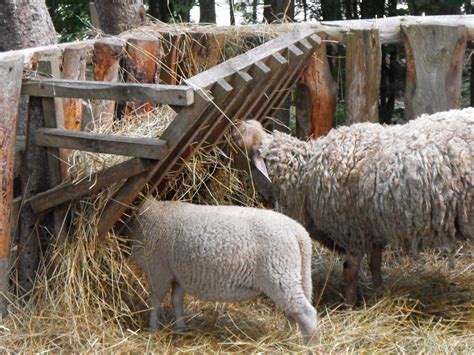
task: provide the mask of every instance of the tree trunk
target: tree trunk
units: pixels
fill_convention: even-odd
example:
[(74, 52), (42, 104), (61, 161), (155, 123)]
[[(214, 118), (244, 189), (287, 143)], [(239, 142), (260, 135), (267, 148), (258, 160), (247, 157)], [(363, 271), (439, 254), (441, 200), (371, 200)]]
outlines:
[[(53, 44), (57, 42), (57, 36), (49, 13), (44, 0), (32, 1), (4, 0), (0, 0), (0, 52), (5, 51)], [(17, 124), (17, 135), (25, 135), (26, 130), (27, 110), (28, 98), (22, 95)]]
[(2, 0), (0, 3), (0, 52), (5, 51), (52, 44), (57, 42), (56, 33), (50, 16), (44, 0), (40, 1), (30, 1)]
[(230, 23), (231, 25), (235, 25), (235, 19), (234, 6), (234, 2), (233, 0), (229, 0), (229, 4), (230, 18)]
[(263, 15), (266, 22), (271, 23), (277, 21), (277, 22), (292, 21), (294, 20), (294, 0), (264, 0), (264, 11)]
[(108, 34), (116, 35), (121, 33), (134, 27), (140, 26), (145, 24), (146, 16), (145, 10), (143, 4), (143, 0), (128, 1), (124, 0), (117, 0), (113, 1), (107, 0), (95, 0), (95, 2), (99, 16), (101, 30)]
[(161, 21), (166, 23), (170, 21), (171, 16), (171, 12), (169, 7), (167, 1), (161, 0), (149, 0), (149, 14), (153, 17)]
[(321, 0), (321, 13), (324, 21), (340, 20), (342, 17), (341, 5), (340, 0)]
[(200, 0), (200, 23), (216, 23), (216, 21), (215, 0)]

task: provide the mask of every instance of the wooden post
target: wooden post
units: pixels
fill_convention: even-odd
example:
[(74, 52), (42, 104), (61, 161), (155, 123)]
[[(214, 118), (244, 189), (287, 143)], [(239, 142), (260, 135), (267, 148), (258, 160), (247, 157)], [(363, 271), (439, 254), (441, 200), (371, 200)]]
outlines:
[[(68, 166), (66, 162), (68, 153), (67, 149), (47, 148), (49, 185), (53, 187), (62, 183), (63, 177), (67, 176), (67, 172)], [(42, 98), (42, 104), (44, 119), (44, 127), (49, 128), (62, 128), (64, 125), (64, 120), (63, 111), (61, 111), (62, 106), (58, 105), (58, 101), (61, 105), (61, 99), (49, 98)], [(66, 239), (66, 232), (64, 226), (67, 216), (67, 209), (57, 209), (53, 211), (51, 220), (52, 230), (61, 242)], [(48, 57), (38, 62), (38, 71), (49, 74), (54, 78), (59, 78), (60, 74), (59, 60), (58, 57)]]
[[(337, 84), (331, 75), (327, 53), (327, 49), (326, 42), (322, 41), (320, 46), (309, 60), (307, 65), (300, 77), (297, 88), (296, 118), (297, 128), (297, 136), (302, 139), (315, 138), (327, 134), (333, 125), (336, 106), (337, 88)], [(327, 39), (327, 34), (323, 33), (318, 33), (322, 40)]]
[[(20, 170), (20, 177), (22, 189), (22, 195), (25, 200), (34, 195), (49, 188), (49, 165), (47, 153), (45, 149), (34, 144), (34, 138), (36, 129), (42, 127), (44, 123), (43, 98), (37, 97), (30, 97), (28, 111), (28, 117), (25, 148), (23, 159)], [(40, 233), (38, 225), (40, 220), (40, 216), (34, 212), (28, 204), (24, 204), (21, 209), (19, 220), (18, 233), (18, 241), (19, 253), (17, 266), (19, 293), (24, 294), (31, 290), (34, 284), (35, 279), (40, 258)]]
[[(160, 68), (159, 64), (160, 58), (160, 41), (155, 36), (135, 36), (128, 39), (126, 47), (127, 60), (126, 61), (126, 81), (132, 83), (158, 83), (158, 79)], [(144, 104), (136, 102), (130, 102), (127, 107), (126, 112), (134, 111), (140, 108), (140, 106), (144, 105), (142, 110), (146, 112), (154, 108), (155, 104), (149, 103)]]
[(188, 78), (213, 67), (222, 62), (223, 58), (224, 42), (226, 36), (222, 33), (214, 33), (211, 32), (207, 33), (190, 33), (185, 37), (184, 44), (186, 50), (183, 62), (186, 63), (185, 68), (183, 68), (183, 76)]
[(368, 30), (353, 30), (346, 34), (346, 74), (345, 87), (346, 96), (345, 98), (347, 119), (348, 123), (365, 122), (379, 122), (378, 104), (380, 87), (381, 71), (381, 60), (382, 56), (379, 32), (376, 28)]
[(467, 40), (466, 28), (462, 25), (432, 25), (413, 25), (403, 26), (401, 31), (406, 53), (406, 65), (407, 69), (405, 99), (405, 118), (412, 119), (424, 113), (430, 114), (460, 107), (463, 61)]
[[(113, 82), (119, 82), (119, 77), (120, 61), (123, 55), (124, 51), (123, 45), (121, 41), (111, 38), (99, 40), (94, 43), (93, 61), (94, 69), (94, 80), (98, 81)], [(115, 112), (116, 102), (109, 100), (97, 100), (93, 102), (93, 109), (92, 107), (94, 124), (99, 125), (109, 125), (113, 123)]]
[(7, 314), (7, 301), (4, 295), (8, 292), (9, 284), (10, 265), (9, 261), (10, 239), (10, 230), (12, 227), (10, 223), (10, 216), (12, 212), (13, 202), (14, 162), (15, 152), (16, 130), (20, 96), (23, 67), (23, 56), (15, 56), (10, 59), (0, 61), (0, 81), (3, 83), (0, 86), (0, 148), (0, 184), (1, 188), (0, 197), (0, 318)]
[[(85, 75), (87, 55), (87, 51), (85, 46), (76, 46), (74, 47), (69, 47), (64, 50), (63, 59), (63, 78), (71, 80), (85, 80)], [(64, 100), (64, 128), (70, 130), (81, 130), (82, 125), (83, 107), (83, 99), (74, 99), (68, 98)]]
[(160, 71), (160, 81), (170, 85), (175, 85), (179, 83), (178, 67), (179, 55), (181, 44), (184, 38), (184, 34), (173, 34), (169, 33), (164, 35), (165, 37), (163, 41), (164, 55), (162, 67)]

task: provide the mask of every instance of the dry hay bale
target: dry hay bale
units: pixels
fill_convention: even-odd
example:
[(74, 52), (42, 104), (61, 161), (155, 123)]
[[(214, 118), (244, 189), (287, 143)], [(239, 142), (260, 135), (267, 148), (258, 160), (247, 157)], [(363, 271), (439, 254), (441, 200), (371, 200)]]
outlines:
[[(102, 239), (97, 238), (97, 224), (102, 208), (113, 192), (114, 186), (101, 193), (72, 204), (74, 228), (69, 240), (62, 245), (51, 245), (44, 260), (45, 264), (29, 299), (11, 299), (11, 316), (0, 323), (0, 349), (6, 352), (36, 352), (45, 351), (86, 352), (111, 352), (121, 351), (171, 353), (180, 351), (221, 352), (305, 352), (297, 332), (293, 331), (282, 312), (277, 311), (271, 301), (263, 297), (240, 303), (200, 302), (187, 295), (186, 310), (191, 328), (183, 333), (174, 333), (171, 326), (153, 333), (144, 330), (147, 293), (146, 284), (139, 271), (128, 259), (129, 251), (126, 240), (111, 234)], [(339, 256), (322, 249), (314, 243), (313, 271), (316, 306), (320, 315), (319, 343), (314, 350), (322, 353), (373, 352), (470, 353), (474, 347), (474, 266), (472, 255), (458, 259), (455, 270), (449, 270), (439, 255), (423, 254), (417, 262), (393, 253), (384, 259), (387, 278), (383, 294), (373, 297), (366, 274), (362, 274), (362, 292), (367, 302), (360, 308), (351, 311), (340, 306), (344, 296), (339, 294), (342, 281)], [(229, 155), (220, 149), (202, 151), (186, 164), (185, 173), (176, 181), (175, 197), (201, 203), (256, 204), (251, 188), (242, 180), (245, 176), (231, 168)], [(158, 136), (175, 115), (170, 109), (163, 107), (139, 116), (128, 118), (107, 129), (115, 134)], [(94, 171), (118, 162), (124, 158), (76, 151), (69, 171), (74, 179), (84, 179)], [(166, 315), (172, 320), (170, 306)]]

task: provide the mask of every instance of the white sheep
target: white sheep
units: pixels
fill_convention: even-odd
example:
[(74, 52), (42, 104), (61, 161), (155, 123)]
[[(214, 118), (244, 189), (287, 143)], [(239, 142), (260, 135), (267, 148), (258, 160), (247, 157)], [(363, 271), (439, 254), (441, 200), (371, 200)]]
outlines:
[(357, 276), (361, 259), (367, 253), (374, 287), (378, 287), (382, 283), (381, 266), (383, 248), (388, 244), (405, 250), (412, 254), (423, 248), (452, 248), (460, 242), (474, 237), (473, 179), (474, 145), (474, 108), (422, 116), (403, 125), (390, 126), (368, 123), (355, 124), (334, 129), (326, 136), (313, 141), (305, 142), (281, 132), (265, 133), (260, 123), (252, 120), (241, 122), (235, 137), (238, 145), (248, 152), (254, 166), (253, 171), (257, 187), (267, 198), (272, 197), (278, 208), (304, 225), (312, 237), (331, 249), (347, 253), (344, 269), (346, 303), (356, 303)]
[(202, 300), (215, 301), (241, 301), (263, 293), (273, 300), (279, 308), (283, 309), (290, 320), (298, 324), (306, 343), (310, 342), (317, 325), (317, 313), (311, 304), (312, 292), (311, 267), (312, 242), (305, 229), (297, 222), (281, 214), (266, 210), (233, 206), (203, 206), (180, 202), (146, 201), (128, 227), (126, 233), (133, 241), (132, 256), (145, 273), (150, 289), (150, 301), (152, 308), (149, 323), (151, 329), (159, 329), (162, 309), (162, 302), (168, 290), (172, 287), (172, 298), (177, 328), (184, 328), (183, 296), (186, 292)]

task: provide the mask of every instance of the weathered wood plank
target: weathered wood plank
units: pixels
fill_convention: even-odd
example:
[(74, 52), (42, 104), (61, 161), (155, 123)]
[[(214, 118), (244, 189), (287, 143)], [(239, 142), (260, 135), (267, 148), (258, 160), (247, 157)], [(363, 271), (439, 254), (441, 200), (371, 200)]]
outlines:
[[(94, 80), (97, 81), (110, 82), (115, 83), (119, 81), (119, 77), (120, 61), (124, 54), (124, 47), (122, 42), (112, 38), (100, 39), (94, 43), (93, 62)], [(100, 126), (104, 124), (107, 125), (111, 125), (114, 119), (115, 113), (116, 101), (108, 100), (94, 100), (92, 103), (92, 109), (94, 124)]]
[(40, 146), (72, 149), (102, 153), (130, 156), (149, 159), (160, 159), (166, 154), (168, 147), (166, 141), (160, 139), (139, 137), (132, 137), (100, 134), (89, 132), (70, 131), (59, 129), (38, 128), (35, 134), (35, 144)]
[(377, 123), (379, 121), (378, 102), (379, 98), (381, 74), (381, 64), (382, 56), (381, 47), (378, 30), (355, 30), (347, 34), (346, 43), (347, 43), (346, 54), (346, 77), (345, 84), (346, 100), (345, 98), (346, 107), (347, 121), (352, 124), (358, 122), (373, 122)]
[(144, 100), (157, 103), (181, 106), (188, 106), (193, 104), (194, 94), (192, 88), (185, 86), (150, 84), (110, 83), (105, 82), (83, 81), (72, 81), (56, 79), (28, 79), (23, 81), (22, 90), (22, 95), (45, 97), (58, 97), (91, 98), (105, 100), (127, 101), (140, 100)]
[[(316, 138), (329, 132), (332, 127), (335, 114), (336, 105), (337, 85), (332, 76), (329, 65), (326, 42), (322, 41), (320, 46), (309, 60), (298, 81), (297, 86), (296, 120), (297, 126), (297, 136), (303, 139), (307, 139), (311, 137)], [(323, 33), (318, 33), (322, 40), (327, 39), (327, 34)]]
[[(98, 230), (98, 236), (104, 236), (120, 218), (124, 211), (133, 206), (138, 194), (143, 190), (150, 179), (157, 174), (159, 174), (159, 169), (166, 165), (165, 158), (148, 171), (130, 178), (125, 182), (113, 198), (109, 201), (102, 214)], [(196, 93), (194, 106), (189, 107), (185, 107), (164, 132), (161, 138), (166, 140), (171, 148), (166, 158), (168, 158), (173, 155), (176, 145), (181, 141), (188, 139), (190, 133), (196, 130), (198, 126), (197, 122), (209, 106), (209, 100), (200, 93)]]
[[(67, 174), (67, 167), (68, 152), (55, 148), (48, 148), (49, 182), (51, 186), (59, 185)], [(61, 99), (49, 98), (43, 98), (42, 102), (44, 117), (44, 126), (50, 128), (64, 127), (64, 119)], [(52, 230), (59, 240), (65, 240), (66, 233), (63, 227), (67, 214), (67, 210), (55, 210), (52, 215)], [(49, 57), (38, 62), (38, 70), (43, 73), (59, 78), (60, 74), (60, 67), (58, 57)]]
[[(49, 188), (49, 178), (48, 174), (49, 167), (47, 154), (46, 150), (41, 147), (35, 145), (33, 140), (36, 129), (44, 126), (44, 118), (42, 102), (42, 98), (38, 97), (30, 97), (28, 109), (28, 120), (26, 136), (26, 145), (21, 166), (20, 177), (22, 189), (22, 194), (25, 199)], [(40, 215), (36, 214), (29, 206), (25, 205), (21, 210), (19, 219), (18, 230), (18, 260), (17, 264), (18, 284), (20, 294), (26, 294), (32, 289), (37, 272), (40, 258), (40, 246), (41, 232), (38, 226), (41, 220)]]
[(188, 80), (189, 85), (194, 87), (206, 88), (213, 84), (217, 78), (225, 78), (240, 70), (244, 70), (255, 62), (260, 61), (276, 52), (279, 52), (298, 42), (300, 40), (311, 35), (315, 32), (308, 27), (307, 27), (298, 32), (289, 32), (273, 40), (255, 48), (247, 52), (243, 55), (238, 56), (193, 77)]
[(0, 184), (1, 188), (0, 197), (0, 318), (7, 314), (7, 301), (4, 296), (8, 291), (9, 285), (10, 265), (9, 258), (11, 225), (10, 220), (12, 212), (13, 200), (14, 166), (15, 150), (16, 130), (19, 104), (21, 87), (21, 80), (23, 69), (23, 59), (20, 55), (10, 60), (6, 60), (0, 61), (0, 82), (2, 82), (0, 89), (0, 163)]
[(405, 45), (407, 68), (405, 99), (405, 114), (408, 119), (412, 119), (424, 113), (430, 114), (441, 111), (445, 111), (460, 107), (463, 62), (467, 39), (466, 31), (464, 26), (454, 25), (450, 26), (444, 25), (411, 25), (402, 27), (402, 33)]
[(14, 167), (14, 178), (16, 178), (19, 176), (22, 159), (23, 154), (25, 149), (25, 136), (16, 136), (15, 148)]
[(140, 174), (146, 171), (157, 163), (149, 160), (133, 158), (91, 175), (90, 177), (79, 182), (67, 182), (40, 193), (30, 198), (26, 201), (32, 208), (35, 213), (40, 213), (70, 201), (78, 199), (88, 194), (94, 193), (123, 179)]
[(310, 49), (303, 43), (298, 42), (297, 46), (303, 51), (303, 55), (298, 56), (289, 50), (288, 59), (291, 64), (289, 70), (280, 77), (272, 92), (268, 97), (268, 101), (259, 115), (255, 116), (258, 120), (264, 121), (264, 124), (268, 117), (275, 117), (275, 111), (278, 110), (280, 104), (285, 101), (292, 91), (297, 81), (309, 58), (319, 46), (321, 42), (320, 37), (314, 34), (307, 38), (311, 44), (312, 48)]
[[(466, 27), (469, 40), (474, 40), (474, 15), (440, 15), (438, 16), (404, 16), (370, 19), (364, 19), (333, 21), (326, 21), (308, 24), (304, 23), (278, 24), (261, 24), (241, 26), (219, 26), (214, 30), (226, 33), (238, 33), (255, 34), (259, 36), (268, 32), (269, 30), (275, 33), (283, 33), (293, 31), (300, 31), (308, 26), (316, 32), (327, 32), (330, 39), (339, 41), (344, 44), (345, 34), (351, 30), (356, 29), (379, 29), (381, 42), (383, 44), (396, 43), (401, 43), (400, 30), (400, 25), (421, 24), (458, 24)], [(44, 52), (55, 50), (61, 52), (65, 48), (80, 44), (87, 45), (91, 50), (95, 40), (86, 40), (24, 49), (16, 51), (9, 51), (0, 53), (0, 59), (4, 59), (9, 57), (13, 54), (24, 55), (24, 65), (29, 65), (34, 54)], [(196, 32), (209, 32), (209, 26), (203, 27), (201, 31), (198, 26), (192, 30)], [(121, 40), (125, 41), (131, 35), (129, 32), (117, 37)]]
[[(146, 83), (151, 84), (158, 83), (158, 80), (160, 68), (160, 59), (161, 55), (160, 48), (160, 42), (157, 37), (146, 35), (136, 35), (128, 39), (126, 46), (126, 82), (131, 83)], [(135, 102), (128, 102), (126, 110), (128, 112), (139, 110), (143, 112), (149, 111), (155, 107), (154, 102), (145, 102), (142, 100)]]
[[(63, 70), (63, 78), (66, 80), (78, 80), (85, 81), (86, 62), (87, 48), (84, 46), (76, 46), (74, 47), (65, 48), (63, 55), (63, 60), (62, 64)], [(63, 100), (64, 112), (64, 128), (70, 130), (81, 130), (83, 113), (83, 103), (82, 99), (74, 98), (66, 98)]]

